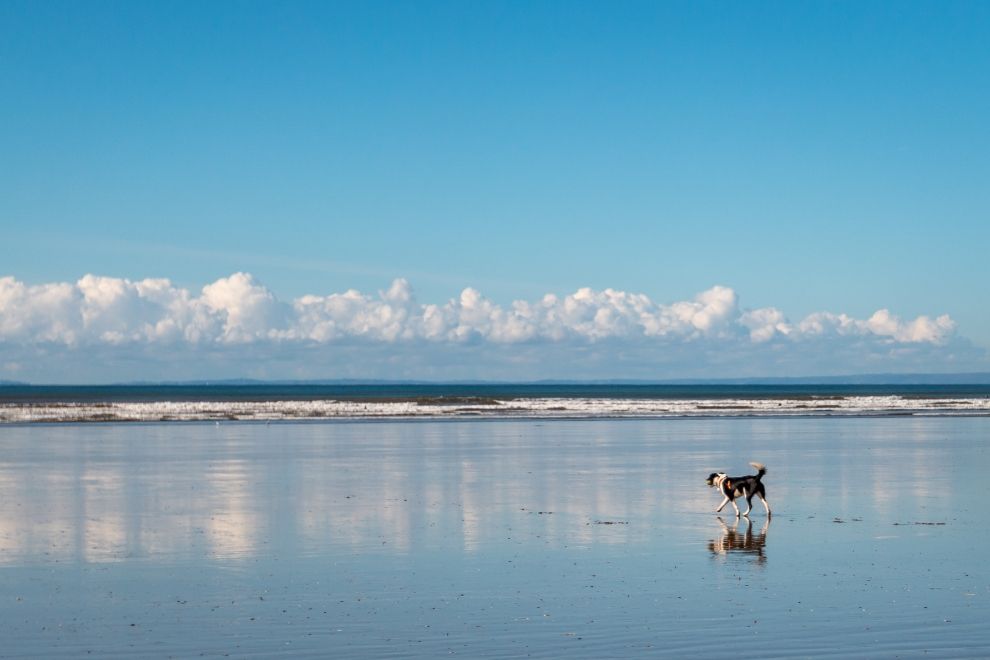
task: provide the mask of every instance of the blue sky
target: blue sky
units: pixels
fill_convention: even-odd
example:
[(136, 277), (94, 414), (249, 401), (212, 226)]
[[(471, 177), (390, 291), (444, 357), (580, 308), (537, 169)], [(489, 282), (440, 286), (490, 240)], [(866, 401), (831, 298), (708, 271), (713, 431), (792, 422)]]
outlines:
[[(243, 273), (287, 310), (304, 295), (325, 297), (355, 288), (377, 301), (398, 277), (408, 282), (418, 305), (444, 306), (470, 287), (501, 311), (554, 294), (562, 299), (584, 287), (646, 295), (659, 310), (720, 286), (735, 292), (733, 327), (751, 310), (778, 309), (791, 329), (815, 313), (843, 314), (864, 323), (882, 308), (905, 322), (947, 316), (923, 361), (899, 361), (900, 342), (915, 350), (926, 332), (863, 330), (887, 356), (879, 362), (821, 363), (833, 345), (804, 346), (784, 365), (761, 353), (731, 368), (751, 375), (823, 369), (986, 370), (990, 333), (987, 251), (990, 240), (990, 6), (985, 3), (220, 3), (4, 3), (0, 6), (0, 271), (28, 292), (0, 309), (0, 378), (99, 380), (157, 374), (160, 368), (134, 333), (150, 320), (137, 312), (116, 319), (114, 342), (86, 325), (93, 313), (77, 308), (82, 325), (71, 338), (53, 330), (44, 305), (34, 307), (31, 323), (14, 317), (58, 282), (73, 285), (75, 300), (93, 303), (76, 283), (86, 274), (136, 282), (158, 277), (197, 300), (203, 287)], [(338, 356), (327, 369), (387, 376), (389, 360), (401, 354), (407, 377), (453, 360), (448, 335), (411, 362), (412, 345), (364, 341), (362, 348), (380, 357), (368, 371)], [(553, 334), (544, 324), (520, 341), (553, 343), (557, 362), (591, 349), (607, 364), (629, 332)], [(301, 375), (300, 345), (283, 338), (299, 324), (280, 316), (259, 326), (276, 375)], [(716, 376), (721, 362), (699, 348), (708, 336), (662, 347), (665, 376), (679, 375), (701, 359)], [(555, 375), (559, 365), (546, 356), (528, 363), (519, 376)], [(478, 364), (523, 354), (522, 345), (499, 343)], [(188, 365), (202, 365), (203, 343), (185, 343)], [(88, 341), (108, 352), (99, 368), (86, 359)], [(238, 376), (238, 351), (215, 371)], [(71, 374), (41, 363), (54, 349)], [(230, 328), (231, 305), (209, 308), (217, 313)], [(483, 343), (499, 342), (485, 329), (471, 326)], [(629, 361), (639, 377), (651, 354)], [(234, 336), (218, 330), (210, 350)], [(649, 330), (632, 332), (639, 351)], [(326, 338), (321, 355), (339, 347)]]

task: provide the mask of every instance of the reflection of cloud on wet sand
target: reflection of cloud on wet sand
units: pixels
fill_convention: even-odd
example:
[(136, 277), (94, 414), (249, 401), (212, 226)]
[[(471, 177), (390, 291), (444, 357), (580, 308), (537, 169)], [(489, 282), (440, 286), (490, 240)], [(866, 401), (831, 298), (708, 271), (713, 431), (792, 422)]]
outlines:
[(255, 499), (251, 492), (252, 470), (250, 463), (242, 460), (228, 460), (213, 466), (204, 480), (205, 501), (209, 503), (210, 514), (203, 527), (210, 556), (221, 558), (255, 555), (257, 541), (259, 517), (254, 511)]
[[(107, 478), (99, 477), (74, 492), (52, 492), (20, 517), (4, 516), (0, 521), (0, 563), (16, 563), (26, 557), (42, 557), (53, 560), (77, 560), (92, 563), (103, 563), (135, 557), (188, 554), (191, 548), (205, 543), (209, 556), (226, 557), (249, 555), (254, 551), (251, 536), (256, 517), (207, 495), (201, 501), (203, 513), (193, 518), (159, 516), (152, 512), (138, 510), (125, 492), (134, 490), (128, 479), (121, 477), (108, 493)], [(217, 505), (216, 513), (209, 513), (210, 505)], [(40, 508), (46, 509), (46, 513), (37, 513)]]
[[(0, 563), (15, 563), (36, 557), (101, 563), (127, 557), (163, 556), (244, 559), (273, 552), (318, 554), (333, 546), (353, 552), (403, 553), (440, 548), (470, 552), (505, 542), (546, 546), (645, 543), (668, 524), (686, 524), (684, 515), (710, 513), (720, 500), (702, 481), (709, 469), (738, 463), (709, 432), (741, 428), (739, 421), (694, 423), (618, 422), (498, 422), (251, 425), (192, 425), (24, 427), (7, 429), (5, 458), (0, 467)], [(894, 516), (901, 508), (952, 502), (951, 467), (925, 423), (916, 428), (887, 422), (894, 432), (857, 453), (840, 449), (836, 461), (801, 459), (809, 471), (795, 478), (796, 455), (779, 452), (780, 461), (792, 460), (791, 471), (771, 468), (770, 502), (780, 508), (832, 514), (869, 509)], [(711, 540), (711, 552), (730, 557), (765, 544), (765, 533), (732, 527)], [(763, 440), (794, 429), (794, 422), (762, 422), (751, 427)], [(43, 433), (49, 457), (42, 462), (32, 454)]]
[(128, 542), (128, 536), (132, 531), (125, 522), (126, 498), (125, 494), (126, 482), (120, 466), (101, 467), (89, 465), (81, 476), (77, 494), (86, 519), (80, 530), (81, 539), (77, 550), (87, 562), (97, 562), (118, 561), (124, 558)]
[(114, 436), (120, 427), (106, 427), (94, 430), (98, 438), (93, 448), (85, 445), (88, 429), (75, 429), (64, 446), (52, 440), (49, 444), (54, 457), (44, 471), (12, 461), (0, 464), (0, 496), (18, 505), (0, 515), (0, 563), (16, 563), (28, 558), (99, 563), (149, 556), (184, 556), (194, 552), (216, 557), (246, 556), (254, 553), (259, 516), (248, 508), (258, 503), (251, 491), (249, 463), (241, 460), (219, 461), (186, 460), (185, 447), (178, 447), (169, 460), (158, 460), (146, 453), (154, 443), (152, 438), (138, 438), (133, 447), (114, 446)]
[[(413, 547), (448, 546), (470, 551), (488, 543), (508, 538), (554, 545), (629, 542), (646, 533), (642, 526), (596, 526), (593, 522), (639, 520), (679, 504), (657, 498), (655, 476), (663, 465), (636, 465), (637, 478), (630, 479), (628, 457), (601, 439), (574, 447), (533, 447), (533, 437), (520, 434), (516, 425), (441, 425), (437, 438), (411, 440), (408, 424), (370, 425), (261, 426), (154, 426), (145, 428), (160, 440), (138, 439), (94, 452), (65, 450), (44, 474), (10, 462), (0, 465), (0, 487), (6, 500), (20, 505), (8, 508), (0, 520), (0, 561), (15, 562), (34, 555), (93, 562), (145, 556), (203, 556), (221, 559), (250, 558), (263, 546), (313, 553), (327, 546), (348, 546), (357, 551), (409, 552)], [(85, 435), (121, 434), (120, 427), (67, 427), (60, 432), (69, 448)], [(234, 441), (217, 433), (248, 437)], [(273, 453), (272, 447), (297, 444)]]
[(932, 436), (924, 424), (913, 424), (908, 433), (902, 432), (904, 446), (891, 447), (882, 445), (873, 448), (870, 475), (873, 505), (877, 511), (886, 517), (896, 516), (898, 510), (911, 509), (925, 509), (937, 504), (943, 508), (951, 495), (952, 468), (949, 455), (939, 446), (938, 438)]

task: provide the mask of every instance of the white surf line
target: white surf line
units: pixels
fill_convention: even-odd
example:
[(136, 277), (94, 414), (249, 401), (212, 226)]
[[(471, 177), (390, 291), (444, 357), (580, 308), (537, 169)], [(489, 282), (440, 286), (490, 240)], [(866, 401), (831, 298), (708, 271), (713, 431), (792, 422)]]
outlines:
[(525, 398), (488, 402), (468, 402), (453, 405), (411, 401), (390, 401), (386, 402), (335, 400), (277, 401), (232, 401), (0, 404), (0, 423), (65, 422), (259, 420), (264, 421), (318, 419), (490, 417), (586, 418), (607, 417), (656, 417), (797, 416), (916, 414), (930, 416), (953, 415), (990, 415), (990, 398), (949, 399), (919, 399), (894, 396), (865, 396), (834, 399), (685, 399)]

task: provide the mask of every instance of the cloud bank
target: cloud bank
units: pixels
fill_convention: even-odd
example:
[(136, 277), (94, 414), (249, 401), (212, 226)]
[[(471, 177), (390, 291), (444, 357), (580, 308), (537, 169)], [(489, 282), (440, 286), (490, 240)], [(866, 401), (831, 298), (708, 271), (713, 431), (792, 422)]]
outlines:
[[(73, 283), (27, 284), (12, 277), (0, 278), (0, 370), (7, 377), (33, 372), (29, 364), (58, 359), (69, 369), (85, 371), (86, 355), (92, 360), (128, 361), (132, 371), (146, 364), (146, 378), (255, 376), (270, 377), (413, 377), (424, 378), (655, 377), (781, 375), (816, 368), (863, 371), (865, 367), (948, 371), (975, 357), (974, 348), (956, 336), (956, 323), (947, 315), (902, 319), (883, 308), (864, 320), (840, 313), (818, 312), (793, 322), (777, 308), (743, 309), (734, 289), (717, 285), (688, 300), (663, 305), (640, 293), (582, 288), (568, 295), (547, 294), (538, 300), (499, 305), (471, 287), (442, 304), (420, 304), (407, 280), (397, 278), (388, 289), (371, 295), (352, 290), (282, 301), (250, 274), (238, 272), (191, 292), (164, 279), (131, 280), (88, 275)], [(162, 365), (185, 361), (207, 369), (211, 362), (224, 373), (162, 373)], [(466, 359), (477, 363), (473, 371), (462, 362)], [(118, 377), (139, 377), (129, 372)]]

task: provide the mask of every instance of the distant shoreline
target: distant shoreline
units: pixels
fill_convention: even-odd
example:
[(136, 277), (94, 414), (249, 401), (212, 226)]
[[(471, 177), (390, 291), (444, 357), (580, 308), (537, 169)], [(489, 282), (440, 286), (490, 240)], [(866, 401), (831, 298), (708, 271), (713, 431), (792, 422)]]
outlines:
[(566, 385), (573, 386), (744, 386), (767, 385), (776, 386), (799, 385), (871, 385), (886, 386), (909, 385), (990, 385), (990, 372), (967, 372), (933, 373), (920, 372), (916, 373), (885, 373), (851, 374), (832, 376), (802, 376), (780, 377), (761, 376), (721, 378), (599, 379), (545, 379), (518, 381), (512, 380), (452, 380), (352, 378), (330, 379), (262, 379), (240, 378), (177, 380), (150, 380), (101, 383), (33, 383), (10, 380), (0, 380), (0, 389), (26, 387), (34, 388), (167, 387), (273, 387), (352, 386), (428, 386), (432, 387), (463, 386), (511, 386), (530, 387)]

